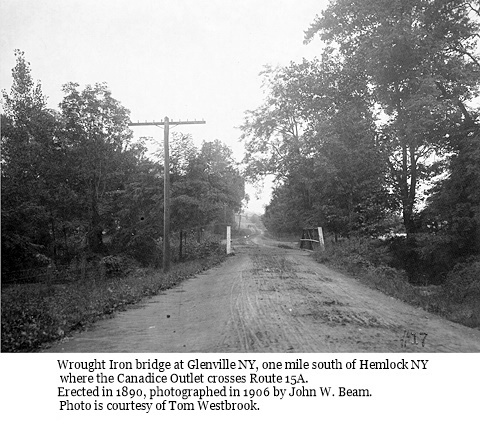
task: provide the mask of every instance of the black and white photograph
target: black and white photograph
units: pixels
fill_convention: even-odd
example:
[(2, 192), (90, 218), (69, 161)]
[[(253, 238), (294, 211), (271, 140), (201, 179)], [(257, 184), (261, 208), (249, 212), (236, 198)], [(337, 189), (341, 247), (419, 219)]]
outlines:
[[(468, 375), (480, 377), (480, 239), (480, 0), (0, 0), (1, 214), (1, 364), (13, 384), (16, 367), (33, 367), (37, 360), (52, 379), (44, 408), (56, 420), (120, 417), (184, 417), (220, 410), (221, 423), (238, 412), (255, 421), (294, 399), (312, 412), (316, 401), (349, 414), (351, 404), (366, 412), (384, 384), (393, 390), (393, 379), (415, 374), (414, 391), (425, 385), (433, 398), (449, 374), (454, 376), (453, 392)], [(331, 380), (336, 376), (362, 382), (349, 388)], [(459, 416), (435, 412), (434, 417), (468, 419), (468, 407)], [(416, 417), (426, 420), (429, 415), (423, 408)], [(452, 365), (458, 362), (464, 371), (457, 373)], [(365, 376), (375, 375), (370, 387)]]

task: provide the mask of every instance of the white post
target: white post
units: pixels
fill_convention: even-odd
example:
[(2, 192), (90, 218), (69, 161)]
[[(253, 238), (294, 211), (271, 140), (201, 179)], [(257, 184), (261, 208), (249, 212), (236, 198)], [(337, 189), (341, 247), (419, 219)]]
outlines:
[(228, 256), (231, 252), (231, 226), (227, 226), (227, 231), (226, 248), (226, 253)]
[(319, 246), (321, 251), (324, 251), (325, 249), (325, 247), (323, 233), (322, 227), (318, 227), (319, 241), (320, 246)]

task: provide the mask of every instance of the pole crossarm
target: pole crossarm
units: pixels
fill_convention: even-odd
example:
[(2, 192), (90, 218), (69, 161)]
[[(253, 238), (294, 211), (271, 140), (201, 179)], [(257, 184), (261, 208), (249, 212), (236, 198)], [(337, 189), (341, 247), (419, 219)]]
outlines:
[[(185, 120), (181, 121), (169, 121), (169, 125), (180, 125), (199, 124), (206, 124), (206, 120), (194, 120), (192, 121), (188, 120)], [(165, 125), (165, 121), (153, 121), (151, 122), (139, 122), (133, 123), (135, 122), (131, 122), (127, 125), (132, 126), (143, 126), (147, 125), (154, 126), (163, 126)]]

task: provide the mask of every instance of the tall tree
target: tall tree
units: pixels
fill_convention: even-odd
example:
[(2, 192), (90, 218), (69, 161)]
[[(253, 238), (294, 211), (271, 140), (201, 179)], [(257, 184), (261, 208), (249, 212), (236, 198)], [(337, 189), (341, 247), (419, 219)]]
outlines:
[(300, 154), (302, 143), (301, 138), (304, 123), (299, 106), (300, 97), (292, 83), (292, 74), (288, 68), (277, 69), (266, 66), (261, 75), (264, 79), (263, 84), (267, 91), (267, 95), (263, 104), (255, 110), (246, 111), (244, 123), (241, 127), (246, 153), (244, 162), (247, 166), (245, 173), (248, 178), (253, 180), (273, 174), (281, 178), (288, 174), (291, 161)]
[[(336, 0), (318, 17), (306, 33), (307, 43), (317, 34), (338, 52), (346, 64), (362, 70), (367, 77), (372, 94), (384, 117), (383, 134), (391, 149), (390, 167), (393, 186), (402, 205), (403, 219), (408, 238), (415, 232), (414, 214), (420, 183), (435, 174), (434, 154), (441, 154), (447, 145), (446, 139), (451, 122), (461, 120), (460, 114), (465, 111), (465, 100), (471, 98), (478, 79), (478, 63), (474, 49), (479, 26), (471, 19), (471, 3), (459, 0), (368, 0)], [(464, 113), (463, 119), (469, 119)]]
[(241, 209), (243, 199), (245, 195), (244, 188), (244, 181), (233, 160), (231, 150), (219, 140), (203, 143), (199, 151), (188, 149), (189, 155), (188, 161), (183, 161), (186, 165), (180, 175), (172, 175), (172, 213), (174, 217), (172, 225), (178, 229), (187, 228), (191, 226), (206, 225), (213, 222), (220, 223), (226, 223), (232, 221), (233, 214)]
[(455, 145), (455, 151), (449, 159), (448, 176), (434, 186), (432, 195), (428, 199), (427, 206), (423, 214), (430, 231), (440, 236), (440, 243), (448, 246), (442, 246), (444, 251), (448, 249), (449, 264), (450, 268), (458, 261), (474, 255), (480, 255), (480, 131), (479, 124), (469, 128), (455, 128), (451, 134), (451, 143)]
[(65, 97), (60, 105), (63, 122), (63, 136), (68, 146), (71, 166), (74, 172), (78, 193), (82, 197), (83, 215), (88, 217), (87, 240), (89, 250), (93, 253), (100, 253), (104, 251), (103, 234), (113, 222), (112, 217), (115, 196), (123, 190), (136, 162), (137, 153), (136, 148), (131, 142), (132, 134), (128, 127), (129, 119), (129, 111), (113, 98), (110, 91), (105, 84), (87, 85), (81, 92), (77, 83), (69, 83), (64, 86)]
[[(374, 123), (373, 109), (367, 86), (368, 81), (352, 67), (345, 66), (329, 49), (320, 60), (306, 61), (272, 72), (268, 79), (270, 90), (265, 104), (255, 111), (248, 114), (243, 128), (243, 137), (246, 143), (247, 175), (254, 178), (268, 172), (275, 174), (280, 184), (266, 217), (281, 216), (273, 210), (275, 206), (297, 211), (296, 216), (305, 225), (322, 225), (333, 231), (348, 234), (354, 231), (375, 231), (374, 226), (392, 207), (385, 183), (385, 153), (376, 134)], [(288, 192), (289, 199), (296, 199), (295, 208), (286, 198)], [(290, 215), (283, 209), (283, 216)], [(266, 165), (261, 169), (262, 159)]]
[(57, 116), (46, 107), (46, 97), (42, 94), (41, 84), (33, 82), (30, 65), (26, 60), (23, 52), (15, 50), (16, 64), (12, 71), (13, 81), (10, 93), (3, 91), (3, 104), (5, 113), (2, 117), (1, 167), (2, 185), (2, 269), (6, 270), (18, 267), (34, 266), (38, 262), (39, 254), (43, 257), (54, 256), (55, 248), (51, 225), (54, 225), (54, 214), (51, 208), (51, 204), (47, 202), (53, 190), (52, 183), (55, 177), (55, 170), (49, 166), (49, 161), (54, 162), (60, 158), (59, 143), (56, 136), (57, 126)]

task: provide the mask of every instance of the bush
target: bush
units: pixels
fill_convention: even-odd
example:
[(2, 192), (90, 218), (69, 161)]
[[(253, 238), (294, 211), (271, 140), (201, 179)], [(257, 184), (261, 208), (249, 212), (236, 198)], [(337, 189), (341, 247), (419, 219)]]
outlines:
[(352, 238), (348, 239), (343, 239), (337, 242), (326, 241), (326, 249), (323, 251), (318, 250), (315, 252), (316, 258), (319, 262), (330, 262), (344, 267), (351, 268), (351, 272), (359, 272), (366, 269), (383, 264), (389, 264), (391, 261), (388, 245), (379, 240), (364, 238)]
[(417, 271), (420, 275), (419, 277), (424, 284), (429, 284), (438, 285), (443, 284), (448, 273), (451, 269), (457, 258), (455, 252), (455, 246), (453, 245), (451, 237), (438, 234), (420, 233), (416, 235), (416, 241), (417, 245), (416, 250), (418, 255), (417, 266)]
[(389, 239), (388, 243), (392, 258), (391, 265), (397, 268), (406, 270), (409, 275), (409, 279), (412, 284), (419, 285), (442, 285), (445, 281), (447, 275), (459, 259), (457, 247), (453, 243), (451, 237), (442, 234), (424, 233), (416, 233), (408, 245), (406, 237), (394, 237)]
[(443, 287), (443, 294), (455, 302), (462, 303), (471, 299), (480, 298), (480, 257), (473, 257), (468, 261), (463, 263), (457, 264), (447, 276), (445, 285)]
[(438, 296), (439, 311), (453, 321), (472, 327), (480, 328), (480, 257), (476, 256), (465, 262), (457, 264), (447, 276), (445, 284), (442, 286)]
[(152, 266), (157, 267), (161, 266), (163, 258), (163, 254), (162, 243), (158, 240), (154, 240), (152, 237), (144, 235), (138, 235), (129, 240), (125, 245), (121, 240), (116, 241), (116, 245), (122, 247), (116, 252), (124, 255), (126, 254), (144, 267)]
[(100, 261), (100, 266), (103, 267), (106, 277), (124, 276), (131, 272), (139, 267), (139, 264), (134, 260), (125, 256), (117, 256), (112, 255), (103, 257)]
[(180, 243), (178, 238), (171, 239), (171, 251), (172, 253), (171, 258), (173, 262), (175, 262), (205, 258), (211, 255), (215, 255), (222, 256), (225, 249), (221, 242), (221, 236), (209, 232), (201, 233), (201, 238), (199, 242), (196, 235), (188, 234), (187, 243), (182, 245), (182, 256), (180, 259)]
[(315, 251), (317, 261), (324, 263), (329, 263), (335, 267), (357, 277), (361, 277), (368, 285), (374, 287), (387, 294), (405, 299), (405, 297), (411, 298), (411, 289), (406, 282), (406, 277), (405, 273), (388, 265), (392, 260), (389, 251), (388, 244), (380, 240), (365, 238), (350, 238), (326, 244), (326, 251)]

